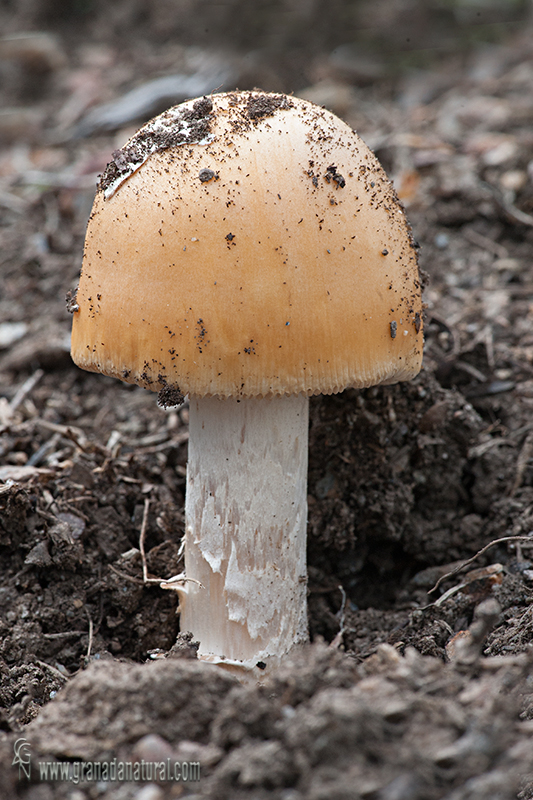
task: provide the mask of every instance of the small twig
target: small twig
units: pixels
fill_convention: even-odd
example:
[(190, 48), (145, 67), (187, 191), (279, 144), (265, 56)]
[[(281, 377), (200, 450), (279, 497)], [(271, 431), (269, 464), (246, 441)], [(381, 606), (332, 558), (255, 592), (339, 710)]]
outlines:
[(161, 579), (154, 579), (160, 584), (160, 588), (172, 590), (179, 591), (178, 583), (182, 583), (191, 582), (197, 584), (200, 588), (205, 588), (203, 584), (199, 580), (185, 577), (183, 573), (172, 577), (167, 580)]
[(74, 630), (72, 631), (68, 631), (52, 633), (43, 633), (43, 638), (51, 640), (86, 635), (87, 631), (80, 631)]
[(148, 577), (148, 571), (145, 550), (145, 540), (150, 502), (149, 498), (145, 498), (143, 518), (139, 540), (139, 548), (141, 556), (143, 576), (143, 584), (156, 584), (165, 589), (177, 589), (177, 583), (182, 583), (188, 581), (196, 582), (199, 586), (203, 586), (200, 582), (194, 579), (188, 579), (181, 574), (168, 579), (156, 578), (152, 578)]
[(130, 439), (126, 438), (121, 441), (124, 445), (136, 451), (141, 450), (143, 452), (155, 452), (160, 448), (178, 446), (188, 440), (189, 434), (188, 430), (182, 430), (173, 437), (169, 438), (168, 430), (157, 434), (151, 434), (139, 439)]
[(329, 645), (330, 648), (338, 648), (342, 643), (345, 630), (345, 611), (347, 600), (347, 595), (341, 583), (338, 588), (342, 596), (342, 601), (341, 606), (336, 615), (339, 617), (339, 630)]
[(48, 521), (52, 523), (56, 523), (58, 518), (54, 515), (42, 510), (36, 507), (35, 512), (37, 514)]
[(510, 536), (508, 537), (503, 537), (492, 541), (485, 546), (474, 555), (460, 564), (452, 570), (440, 577), (432, 588), (427, 592), (429, 594), (437, 590), (442, 583), (447, 579), (457, 574), (475, 561), (494, 545), (510, 542), (520, 542), (533, 547), (533, 537), (527, 536)]
[(70, 676), (66, 676), (57, 669), (51, 665), (38, 659), (34, 659), (33, 663), (45, 669), (46, 669), (56, 677), (60, 679), (65, 682), (67, 682)]
[(143, 517), (139, 539), (139, 548), (142, 564), (142, 572), (143, 576), (142, 580), (121, 572), (110, 564), (110, 569), (118, 575), (123, 578), (138, 585), (157, 585), (162, 589), (177, 591), (183, 590), (183, 584), (187, 582), (192, 582), (204, 589), (203, 585), (198, 580), (185, 577), (182, 573), (167, 579), (149, 577), (145, 549), (145, 541), (150, 503), (150, 498), (145, 498)]
[(347, 595), (341, 583), (338, 588), (341, 593), (342, 597), (342, 602), (341, 607), (338, 613), (339, 618), (340, 630), (339, 632), (344, 632), (345, 626), (345, 612), (347, 600)]
[(513, 220), (521, 224), (528, 226), (533, 227), (533, 216), (524, 212), (516, 207), (509, 196), (506, 194), (503, 199), (502, 204), (504, 209)]
[(178, 616), (181, 612), (181, 597), (180, 592), (185, 594), (186, 590), (182, 585), (187, 582), (191, 582), (197, 584), (201, 589), (205, 588), (201, 582), (195, 579), (185, 577), (184, 573), (179, 573), (181, 574), (172, 577), (166, 581), (164, 580), (160, 582), (160, 588), (174, 591), (178, 593), (178, 604), (176, 608), (176, 613)]
[(87, 608), (85, 608), (89, 623), (89, 638), (86, 656), (86, 660), (89, 660), (92, 648), (93, 638), (94, 627), (92, 619)]
[(120, 577), (131, 582), (141, 586), (145, 583), (143, 580), (120, 571), (112, 565), (110, 564), (107, 566), (116, 574)]
[(485, 383), (487, 380), (487, 376), (482, 372), (478, 369), (472, 365), (458, 358), (454, 363), (454, 367), (460, 370), (469, 375), (481, 383)]
[(464, 583), (460, 583), (452, 587), (442, 594), (436, 601), (432, 603), (427, 606), (422, 607), (418, 610), (425, 610), (431, 607), (443, 605), (449, 598), (456, 594), (468, 585)]
[(48, 456), (54, 450), (58, 443), (60, 438), (60, 434), (56, 432), (42, 445), (36, 450), (26, 463), (29, 466), (39, 466), (46, 456)]
[(176, 586), (168, 586), (162, 584), (166, 584), (189, 581), (197, 583), (201, 586), (200, 582), (193, 579), (189, 579), (182, 576), (181, 575), (173, 577), (167, 580), (160, 578), (152, 578), (148, 577), (144, 580), (130, 575), (119, 570), (109, 563), (108, 567), (117, 575), (121, 578), (131, 582), (139, 586), (152, 585), (157, 585), (161, 588), (176, 588)]
[(26, 396), (30, 393), (40, 380), (44, 374), (43, 369), (37, 369), (22, 385), (17, 391), (10, 403), (10, 407), (11, 411), (15, 411), (21, 404), (24, 400)]
[(516, 466), (515, 477), (509, 492), (509, 496), (513, 497), (521, 486), (526, 468), (533, 454), (533, 429), (527, 435), (517, 459)]
[(158, 444), (152, 445), (136, 445), (134, 449), (136, 453), (149, 454), (161, 452), (170, 448), (177, 448), (189, 440), (189, 433), (187, 429), (171, 439), (168, 439)]
[(505, 258), (508, 256), (508, 252), (507, 248), (491, 239), (481, 234), (473, 228), (468, 228), (463, 230), (464, 237), (477, 246), (491, 253), (499, 258)]
[(495, 366), (494, 343), (494, 338), (492, 326), (487, 325), (483, 331), (482, 340), (485, 346), (487, 355), (487, 361), (490, 369), (493, 370)]
[(524, 212), (516, 207), (514, 203), (516, 193), (512, 190), (503, 191), (489, 182), (481, 182), (487, 188), (488, 188), (501, 208), (505, 211), (510, 218), (521, 224), (533, 227), (533, 216)]
[(147, 526), (149, 508), (150, 504), (150, 499), (146, 497), (144, 504), (144, 510), (139, 542), (139, 548), (142, 562), (143, 580), (144, 584), (148, 582), (148, 572), (144, 545)]
[(88, 448), (88, 444), (87, 439), (84, 433), (81, 429), (74, 426), (64, 425), (50, 422), (40, 418), (33, 420), (37, 425), (55, 433), (57, 433), (70, 440), (84, 452), (86, 452)]
[[(95, 496), (90, 494), (85, 495), (81, 495), (76, 497), (69, 498), (64, 502), (68, 505), (72, 503), (76, 503), (85, 502), (89, 501), (96, 502)], [(90, 519), (78, 509), (76, 507), (75, 512), (76, 514), (82, 517), (87, 521)]]

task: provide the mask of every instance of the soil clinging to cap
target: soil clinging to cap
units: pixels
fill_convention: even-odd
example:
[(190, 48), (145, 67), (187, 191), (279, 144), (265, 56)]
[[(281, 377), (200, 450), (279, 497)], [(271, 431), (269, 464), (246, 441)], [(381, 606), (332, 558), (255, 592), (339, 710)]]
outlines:
[(213, 105), (211, 98), (203, 97), (193, 103), (192, 107), (182, 106), (172, 108), (144, 126), (129, 140), (125, 146), (113, 152), (113, 159), (108, 165), (99, 182), (99, 189), (104, 192), (106, 198), (112, 196), (118, 187), (145, 162), (150, 155), (178, 145), (198, 143), (209, 138), (211, 126)]
[(286, 95), (258, 94), (250, 94), (246, 104), (246, 112), (248, 117), (255, 122), (258, 122), (264, 118), (273, 115), (279, 109), (289, 109), (294, 107), (292, 101)]

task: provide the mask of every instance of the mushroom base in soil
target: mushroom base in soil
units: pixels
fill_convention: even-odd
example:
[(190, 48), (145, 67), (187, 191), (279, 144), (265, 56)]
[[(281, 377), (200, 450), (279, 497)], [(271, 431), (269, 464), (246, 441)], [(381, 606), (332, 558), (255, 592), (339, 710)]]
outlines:
[(201, 658), (256, 671), (275, 663), (307, 638), (305, 559), (308, 396), (407, 380), (419, 372), (422, 356), (422, 308), (416, 246), (399, 200), (378, 161), (354, 131), (328, 111), (295, 97), (257, 92), (230, 92), (188, 101), (151, 120), (116, 153), (101, 178), (88, 225), (80, 284), (68, 305), (73, 313), (72, 356), (77, 365), (159, 392), (161, 405), (171, 406), (190, 395), (190, 426), (185, 549), (186, 577), (181, 598), (181, 627), (200, 641)]
[(217, 663), (239, 664), (250, 669), (270, 666), (295, 645), (307, 641), (306, 595), (307, 591), (306, 559), (308, 418), (309, 399), (301, 394), (285, 397), (229, 399), (191, 397), (189, 407), (190, 432), (186, 500), (185, 572), (189, 580), (180, 598), (182, 628), (193, 632), (200, 643), (199, 656)]

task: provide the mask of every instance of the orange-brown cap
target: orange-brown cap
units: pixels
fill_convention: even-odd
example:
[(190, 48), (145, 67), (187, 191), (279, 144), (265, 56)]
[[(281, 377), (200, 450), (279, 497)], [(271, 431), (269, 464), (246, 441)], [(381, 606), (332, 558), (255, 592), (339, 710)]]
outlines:
[(169, 405), (177, 394), (232, 396), (335, 393), (344, 389), (410, 379), (419, 371), (422, 357), (421, 295), (416, 251), (403, 210), (377, 159), (354, 131), (331, 113), (308, 102), (286, 95), (237, 92), (209, 96), (174, 107), (147, 124), (114, 156), (101, 179), (88, 226), (82, 272), (74, 309), (71, 356), (79, 366), (162, 392)]

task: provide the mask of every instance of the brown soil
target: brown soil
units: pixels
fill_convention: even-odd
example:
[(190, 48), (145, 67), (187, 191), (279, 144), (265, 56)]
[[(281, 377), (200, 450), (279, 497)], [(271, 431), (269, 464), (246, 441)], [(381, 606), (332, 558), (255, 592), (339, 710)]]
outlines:
[[(0, 506), (0, 797), (30, 800), (165, 800), (175, 797), (399, 800), (533, 798), (533, 561), (533, 68), (533, 29), (519, 2), (500, 10), (480, 2), (481, 18), (449, 14), (450, 5), (408, 3), (291, 4), (201, 3), (195, 16), (186, 2), (92, 4), (27, 0), (16, 9), (0, 4), (0, 28), (5, 35), (33, 31), (32, 39), (0, 41)], [(377, 153), (407, 208), (427, 278), (424, 370), (409, 383), (311, 400), (309, 487), (309, 624), (313, 645), (289, 661), (263, 686), (244, 686), (220, 670), (198, 663), (191, 638), (179, 633), (176, 593), (143, 583), (139, 533), (143, 528), (149, 575), (167, 578), (179, 572), (187, 453), (187, 408), (162, 410), (151, 392), (76, 369), (67, 352), (70, 321), (64, 297), (76, 284), (96, 178), (142, 121), (169, 104), (168, 94), (101, 107), (154, 78), (208, 75), (198, 95), (221, 86), (293, 92), (326, 105), (345, 118)], [(38, 762), (48, 759), (76, 763), (112, 759), (201, 762), (201, 781), (79, 782), (39, 781)], [(32, 781), (20, 780), (12, 749), (22, 736), (32, 748)]]

